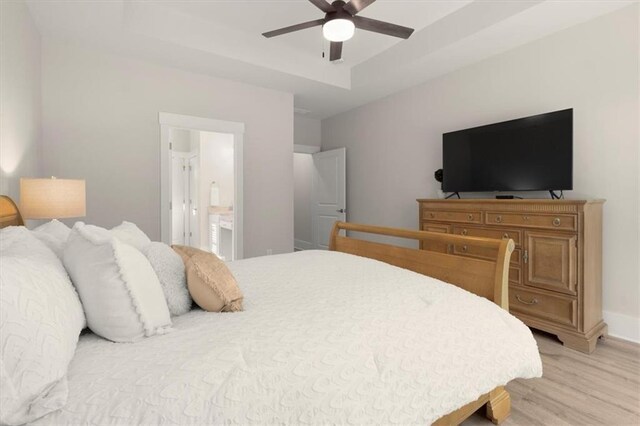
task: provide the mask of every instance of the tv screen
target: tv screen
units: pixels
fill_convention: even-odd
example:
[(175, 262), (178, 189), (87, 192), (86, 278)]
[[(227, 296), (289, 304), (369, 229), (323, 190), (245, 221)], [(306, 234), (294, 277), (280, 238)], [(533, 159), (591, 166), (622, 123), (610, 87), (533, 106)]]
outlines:
[(442, 189), (446, 192), (565, 190), (572, 190), (572, 163), (573, 109), (558, 111), (443, 134), (443, 176)]

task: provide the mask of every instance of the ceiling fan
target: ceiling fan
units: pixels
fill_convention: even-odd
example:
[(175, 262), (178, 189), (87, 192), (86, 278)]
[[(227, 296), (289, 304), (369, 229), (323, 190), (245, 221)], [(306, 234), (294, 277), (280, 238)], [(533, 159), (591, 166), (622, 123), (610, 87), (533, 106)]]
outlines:
[(335, 61), (341, 58), (343, 42), (351, 38), (354, 34), (356, 28), (405, 39), (409, 38), (414, 29), (378, 20), (358, 16), (356, 15), (376, 0), (352, 0), (347, 3), (341, 0), (334, 1), (330, 4), (325, 0), (308, 0), (325, 13), (325, 18), (310, 21), (263, 33), (264, 37), (269, 38), (297, 31), (322, 25), (323, 29), (323, 36), (330, 41), (330, 61)]

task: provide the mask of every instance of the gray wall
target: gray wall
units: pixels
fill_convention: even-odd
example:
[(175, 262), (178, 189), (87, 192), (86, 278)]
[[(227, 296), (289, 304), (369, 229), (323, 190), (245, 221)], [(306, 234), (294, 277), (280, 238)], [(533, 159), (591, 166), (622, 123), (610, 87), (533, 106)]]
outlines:
[(434, 170), (441, 167), (441, 137), (444, 132), (570, 107), (574, 108), (574, 190), (566, 195), (570, 198), (606, 198), (604, 225), (604, 307), (612, 334), (634, 334), (627, 326), (635, 321), (636, 334), (640, 307), (638, 228), (638, 209), (639, 81), (638, 5), (632, 6), (563, 31), (389, 97), (322, 121), (322, 149), (347, 147), (348, 220), (372, 224), (416, 228), (418, 220), (417, 197), (435, 197), (438, 186), (433, 177)]
[(294, 115), (294, 143), (300, 145), (321, 146), (321, 120), (310, 118), (298, 115)]
[(165, 67), (119, 56), (99, 53), (58, 41), (44, 41), (42, 48), (43, 169), (46, 174), (87, 179), (87, 222), (103, 226), (112, 226), (125, 219), (138, 224), (154, 241), (160, 238), (160, 139), (158, 111), (241, 122), (246, 124), (244, 158), (244, 244), (246, 257), (263, 255), (271, 248), (275, 254), (293, 250), (293, 98), (290, 94)]
[(39, 156), (41, 105), (40, 61), (41, 42), (39, 33), (25, 3), (14, 1), (10, 2), (2, 1), (0, 5), (0, 60), (1, 66), (0, 81), (0, 194), (9, 195), (18, 203), (20, 177), (40, 177)]

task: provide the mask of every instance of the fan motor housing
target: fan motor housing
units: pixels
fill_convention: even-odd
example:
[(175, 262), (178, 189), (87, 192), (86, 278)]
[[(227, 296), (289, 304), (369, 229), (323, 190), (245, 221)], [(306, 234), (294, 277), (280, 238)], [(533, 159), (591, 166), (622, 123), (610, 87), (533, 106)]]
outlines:
[(325, 17), (326, 22), (336, 19), (343, 19), (347, 20), (352, 21), (352, 15), (346, 11), (343, 8), (346, 3), (341, 0), (337, 0), (332, 3), (332, 5), (335, 9), (335, 11), (327, 13)]

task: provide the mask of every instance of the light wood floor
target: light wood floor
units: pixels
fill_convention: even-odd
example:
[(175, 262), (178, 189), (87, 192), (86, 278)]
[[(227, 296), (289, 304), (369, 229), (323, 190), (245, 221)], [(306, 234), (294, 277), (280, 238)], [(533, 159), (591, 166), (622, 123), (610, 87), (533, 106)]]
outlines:
[[(613, 426), (640, 425), (640, 345), (611, 338), (599, 342), (596, 351), (589, 355), (565, 348), (555, 337), (539, 332), (534, 332), (542, 356), (543, 366), (543, 377), (539, 379), (517, 380), (509, 384), (507, 388), (511, 395), (512, 403), (511, 416), (502, 424), (506, 426), (527, 425), (609, 425)], [(462, 424), (468, 426), (491, 425), (479, 412)]]

